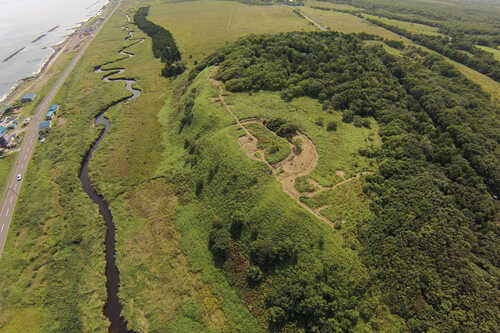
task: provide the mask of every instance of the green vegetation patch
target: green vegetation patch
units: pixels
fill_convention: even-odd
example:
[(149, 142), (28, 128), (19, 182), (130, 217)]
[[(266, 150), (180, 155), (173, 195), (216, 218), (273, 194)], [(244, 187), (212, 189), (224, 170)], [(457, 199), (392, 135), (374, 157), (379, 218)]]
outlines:
[(265, 151), (265, 158), (270, 164), (274, 164), (279, 162), (285, 159), (291, 152), (290, 146), (287, 140), (278, 136), (274, 133), (261, 124), (255, 123), (251, 123), (243, 125), (249, 130), (249, 132), (257, 138), (257, 148)]
[(12, 154), (2, 156), (0, 160), (0, 193), (2, 193), (3, 194), (11, 173), (12, 168), (16, 160), (17, 154), (18, 153), (10, 153)]
[(486, 46), (476, 45), (476, 47), (480, 48), (482, 50), (493, 54), (495, 59), (498, 61), (500, 61), (500, 50), (495, 48), (488, 47)]

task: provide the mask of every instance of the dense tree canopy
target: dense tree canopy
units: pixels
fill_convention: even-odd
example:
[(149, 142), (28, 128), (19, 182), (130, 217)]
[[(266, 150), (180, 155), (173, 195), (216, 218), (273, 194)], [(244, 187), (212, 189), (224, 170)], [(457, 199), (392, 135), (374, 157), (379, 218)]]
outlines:
[(160, 58), (163, 63), (167, 63), (162, 72), (163, 76), (168, 77), (174, 76), (180, 74), (185, 71), (185, 66), (181, 61), (181, 54), (177, 47), (175, 40), (171, 33), (166, 29), (151, 22), (147, 18), (149, 11), (149, 7), (140, 7), (134, 16), (134, 21), (137, 26), (149, 36), (152, 38), (153, 44), (153, 53), (156, 58)]

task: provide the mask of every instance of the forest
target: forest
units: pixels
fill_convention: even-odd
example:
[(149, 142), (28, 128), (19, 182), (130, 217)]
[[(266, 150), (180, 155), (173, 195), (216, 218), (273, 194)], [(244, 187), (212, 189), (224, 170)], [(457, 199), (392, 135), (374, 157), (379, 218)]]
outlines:
[[(500, 62), (496, 60), (493, 54), (480, 49), (476, 45), (488, 46), (494, 48), (500, 44), (500, 34), (495, 25), (500, 23), (491, 22), (492, 26), (486, 26), (483, 31), (476, 28), (466, 29), (460, 29), (460, 24), (454, 21), (452, 26), (446, 25), (447, 14), (452, 15), (447, 11), (441, 12), (432, 7), (415, 8), (411, 9), (401, 4), (395, 5), (389, 5), (382, 1), (376, 2), (369, 5), (362, 1), (338, 1), (342, 3), (348, 3), (362, 7), (364, 12), (391, 19), (437, 27), (442, 34), (441, 36), (433, 36), (420, 33), (412, 33), (403, 28), (388, 24), (376, 19), (364, 17), (360, 11), (349, 9), (341, 9), (316, 6), (311, 7), (319, 10), (334, 11), (350, 14), (365, 19), (371, 23), (407, 38), (418, 44), (428, 48), (488, 76), (496, 81), (500, 81)], [(477, 23), (482, 22), (483, 18), (479, 12), (470, 19)], [(458, 5), (453, 9), (461, 9)]]
[[(216, 78), (224, 82), (228, 90), (235, 92), (280, 91), (283, 99), (289, 101), (301, 96), (308, 96), (322, 102), (324, 112), (341, 112), (346, 123), (357, 117), (373, 116), (378, 122), (383, 143), (380, 149), (363, 153), (375, 156), (380, 170), (369, 177), (363, 190), (372, 200), (370, 208), (374, 218), (358, 222), (356, 234), (362, 246), (360, 254), (364, 264), (371, 270), (370, 278), (365, 281), (348, 282), (337, 277), (338, 267), (323, 266), (322, 272), (311, 273), (292, 271), (281, 277), (281, 287), (271, 290), (266, 299), (271, 328), (293, 324), (305, 328), (306, 332), (349, 331), (358, 320), (370, 319), (370, 312), (361, 307), (361, 301), (375, 285), (382, 290), (384, 303), (396, 314), (404, 319), (411, 332), (440, 331), (491, 332), (500, 330), (497, 294), (500, 251), (499, 244), (498, 205), (494, 199), (500, 195), (500, 110), (478, 86), (470, 82), (440, 57), (415, 48), (408, 50), (404, 57), (396, 57), (386, 53), (381, 46), (366, 47), (358, 36), (331, 32), (298, 32), (262, 36), (250, 35), (210, 55), (189, 74), (192, 80), (207, 66), (218, 66)], [(254, 269), (249, 279), (258, 281), (284, 263), (294, 262), (297, 253), (292, 244), (254, 242), (246, 253), (259, 269)], [(224, 259), (231, 236), (231, 231), (216, 224), (210, 238), (209, 246), (215, 256)]]
[(147, 19), (150, 7), (140, 7), (134, 15), (134, 23), (145, 33), (152, 38), (153, 43), (152, 50), (153, 48), (153, 53), (156, 58), (160, 58), (163, 63), (166, 63), (165, 67), (162, 71), (162, 75), (166, 77), (170, 77), (178, 75), (184, 72), (185, 68), (185, 64), (181, 60), (181, 54), (177, 46), (174, 38), (170, 32), (164, 28), (153, 23)]
[(423, 34), (410, 33), (404, 29), (387, 24), (375, 19), (366, 19), (370, 22), (407, 38), (415, 42), (454, 60), (480, 72), (488, 76), (496, 81), (500, 81), (500, 62), (495, 59), (493, 54), (477, 48), (474, 44), (481, 44), (491, 45), (486, 42), (477, 41), (465, 38), (456, 38), (452, 40), (446, 37), (434, 36), (430, 36)]

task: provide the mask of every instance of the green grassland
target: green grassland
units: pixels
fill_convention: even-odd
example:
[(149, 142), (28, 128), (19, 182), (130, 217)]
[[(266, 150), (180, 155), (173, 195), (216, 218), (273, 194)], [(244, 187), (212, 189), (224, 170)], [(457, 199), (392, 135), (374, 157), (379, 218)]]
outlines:
[(308, 16), (322, 25), (329, 28), (333, 31), (337, 31), (345, 33), (363, 33), (361, 32), (372, 34), (386, 39), (408, 41), (408, 40), (392, 32), (372, 24), (361, 18), (350, 14), (333, 11), (327, 11), (306, 7), (299, 9)]
[(413, 33), (424, 34), (434, 36), (445, 36), (438, 32), (439, 29), (436, 27), (410, 22), (393, 19), (372, 15), (367, 14), (363, 14), (364, 17), (371, 19), (375, 19), (387, 24), (393, 25), (406, 30)]
[[(299, 126), (300, 130), (312, 140), (319, 154), (318, 164), (310, 176), (323, 186), (332, 186), (342, 180), (336, 174), (336, 170), (345, 171), (347, 179), (362, 171), (376, 171), (376, 162), (359, 155), (358, 150), (380, 146), (377, 123), (371, 119), (371, 129), (356, 127), (352, 124), (343, 123), (341, 112), (325, 112), (317, 101), (307, 97), (298, 98), (289, 103), (284, 102), (278, 93), (268, 92), (258, 92), (251, 95), (243, 93), (237, 93), (231, 94), (226, 98), (228, 102), (233, 105), (233, 110), (240, 119), (251, 118), (263, 118), (267, 119), (282, 118)], [(327, 131), (328, 122), (337, 122), (337, 131)]]
[(332, 221), (342, 221), (343, 236), (346, 245), (354, 249), (359, 247), (357, 232), (358, 227), (361, 222), (373, 217), (369, 207), (370, 199), (363, 193), (362, 189), (366, 182), (363, 177), (359, 178), (341, 185), (334, 189), (319, 193), (310, 198), (302, 197), (301, 200), (313, 209), (321, 209), (320, 213)]
[(315, 28), (293, 13), (291, 8), (280, 6), (249, 6), (237, 2), (219, 1), (205, 1), (192, 1), (176, 3), (162, 3), (154, 2), (151, 7), (149, 19), (155, 23), (162, 26), (171, 32), (174, 36), (185, 60), (191, 61), (200, 60), (217, 49), (224, 46), (226, 42), (234, 41), (240, 37), (248, 34), (277, 33), (287, 31), (314, 30)]

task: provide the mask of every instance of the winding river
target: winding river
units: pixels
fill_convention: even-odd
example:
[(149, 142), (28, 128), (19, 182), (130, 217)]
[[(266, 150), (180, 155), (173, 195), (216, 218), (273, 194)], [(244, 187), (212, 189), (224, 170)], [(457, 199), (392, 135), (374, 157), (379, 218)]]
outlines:
[[(127, 323), (121, 314), (123, 306), (119, 303), (118, 292), (120, 285), (120, 273), (116, 265), (115, 254), (115, 226), (112, 214), (107, 203), (92, 185), (89, 175), (89, 162), (91, 161), (93, 153), (101, 143), (111, 124), (109, 120), (104, 115), (110, 108), (118, 104), (138, 98), (142, 94), (140, 90), (133, 88), (134, 79), (120, 78), (110, 78), (111, 76), (123, 73), (126, 68), (109, 68), (103, 69), (101, 65), (96, 67), (94, 71), (98, 73), (108, 72), (101, 78), (105, 82), (119, 81), (124, 82), (126, 88), (132, 95), (115, 102), (102, 109), (93, 122), (95, 126), (104, 125), (104, 128), (97, 139), (92, 145), (83, 161), (80, 176), (83, 187), (88, 196), (98, 205), (100, 213), (106, 222), (107, 230), (105, 240), (106, 278), (107, 300), (103, 310), (106, 317), (110, 320), (111, 324), (109, 331), (111, 333), (130, 333), (134, 332), (127, 329)], [(124, 50), (143, 42), (145, 39), (140, 39), (118, 51), (125, 57), (131, 57), (135, 55)], [(124, 27), (128, 32), (126, 40), (130, 40), (132, 36), (133, 32), (129, 31), (128, 27)], [(124, 59), (123, 58), (104, 64), (109, 65)], [(127, 18), (130, 23), (128, 15)]]

